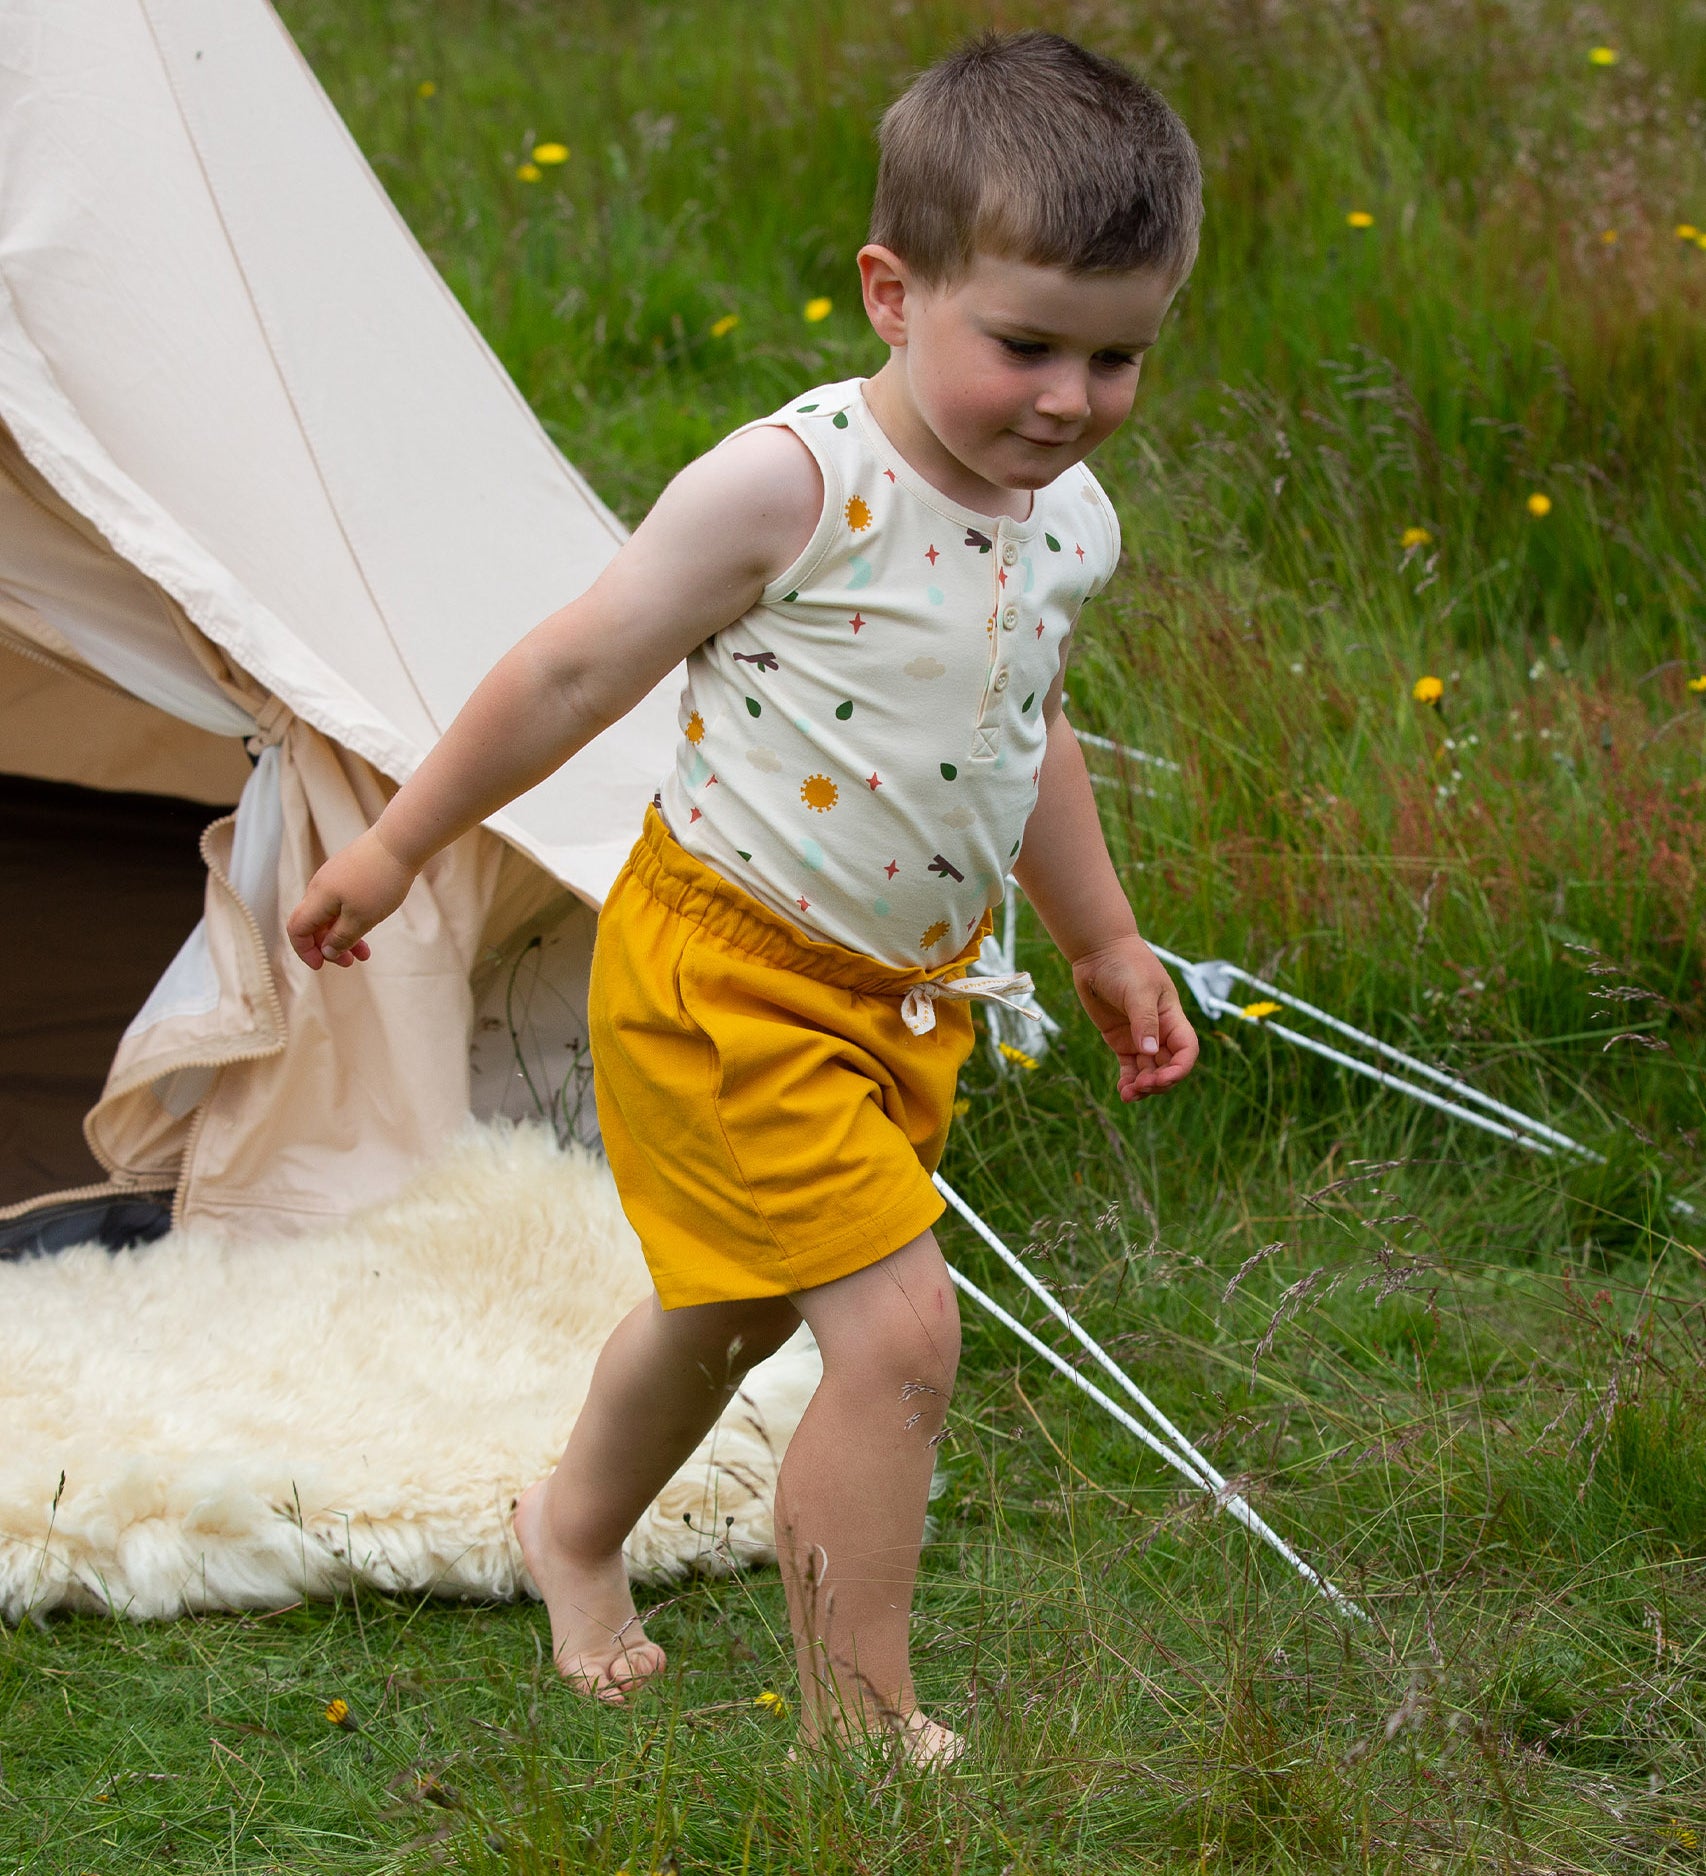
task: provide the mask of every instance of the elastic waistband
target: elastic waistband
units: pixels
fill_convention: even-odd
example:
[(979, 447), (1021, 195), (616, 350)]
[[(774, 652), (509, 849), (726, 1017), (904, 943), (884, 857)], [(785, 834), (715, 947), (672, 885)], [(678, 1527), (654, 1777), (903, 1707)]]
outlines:
[(929, 969), (895, 967), (828, 941), (809, 938), (680, 846), (654, 805), (647, 809), (642, 833), (626, 864), (630, 878), (672, 912), (700, 926), (727, 947), (818, 981), (862, 993), (901, 996), (922, 983), (963, 977), (993, 922), (987, 911), (968, 947), (945, 965)]

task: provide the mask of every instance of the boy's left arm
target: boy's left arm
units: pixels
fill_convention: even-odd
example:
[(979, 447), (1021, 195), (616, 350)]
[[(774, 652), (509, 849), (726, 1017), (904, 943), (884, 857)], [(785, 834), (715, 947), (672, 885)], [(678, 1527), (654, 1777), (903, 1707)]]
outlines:
[(1199, 1045), (1169, 974), (1142, 938), (1107, 851), (1080, 745), (1062, 711), (1058, 679), (1047, 699), (1048, 743), (1038, 782), (1039, 794), (1013, 874), (1069, 964), (1082, 1003), (1119, 1061), (1119, 1097), (1131, 1102), (1165, 1090), (1180, 1082), (1195, 1063)]

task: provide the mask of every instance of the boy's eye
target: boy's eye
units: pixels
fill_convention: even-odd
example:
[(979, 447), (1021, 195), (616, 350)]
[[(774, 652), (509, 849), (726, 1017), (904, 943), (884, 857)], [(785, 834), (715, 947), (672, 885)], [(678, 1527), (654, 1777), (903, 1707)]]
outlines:
[(1137, 361), (1136, 355), (1128, 352), (1102, 352), (1097, 355), (1097, 361), (1105, 366), (1124, 368), (1134, 365)]
[(1023, 358), (1035, 358), (1045, 355), (1048, 349), (1047, 345), (1040, 341), (1027, 341), (1008, 338), (1003, 338), (999, 342), (1010, 355)]

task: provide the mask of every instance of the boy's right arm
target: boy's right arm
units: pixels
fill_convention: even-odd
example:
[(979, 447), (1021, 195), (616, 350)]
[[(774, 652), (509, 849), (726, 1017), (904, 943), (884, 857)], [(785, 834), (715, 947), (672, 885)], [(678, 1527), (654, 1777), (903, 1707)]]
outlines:
[(360, 935), (394, 911), (431, 855), (541, 781), (641, 700), (689, 651), (752, 608), (770, 580), (796, 560), (815, 530), (823, 504), (822, 478), (806, 445), (785, 429), (766, 427), (729, 439), (682, 471), (587, 593), (544, 620), (497, 663), (372, 828), (321, 866), (286, 926), (295, 952), (314, 970), (327, 959), (347, 966), (368, 953)]

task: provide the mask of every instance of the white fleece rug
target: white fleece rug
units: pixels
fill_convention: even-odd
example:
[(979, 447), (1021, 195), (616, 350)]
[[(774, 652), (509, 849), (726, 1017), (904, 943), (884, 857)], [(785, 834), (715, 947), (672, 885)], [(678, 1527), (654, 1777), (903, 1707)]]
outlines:
[[(9, 1622), (62, 1606), (156, 1619), (204, 1609), (275, 1608), (360, 1585), (396, 1592), (508, 1598), (531, 1592), (507, 1520), (515, 1494), (551, 1469), (568, 1435), (606, 1333), (651, 1285), (603, 1164), (579, 1149), (560, 1154), (545, 1128), (479, 1127), (399, 1196), (323, 1236), (238, 1244), (191, 1229), (125, 1254), (87, 1247), (0, 1266), (0, 1616)], [(821, 1375), (817, 1350), (805, 1329), (752, 1373), (713, 1432), (643, 1518), (627, 1546), (631, 1575), (650, 1582), (774, 1559), (770, 1503), (780, 1457)]]

